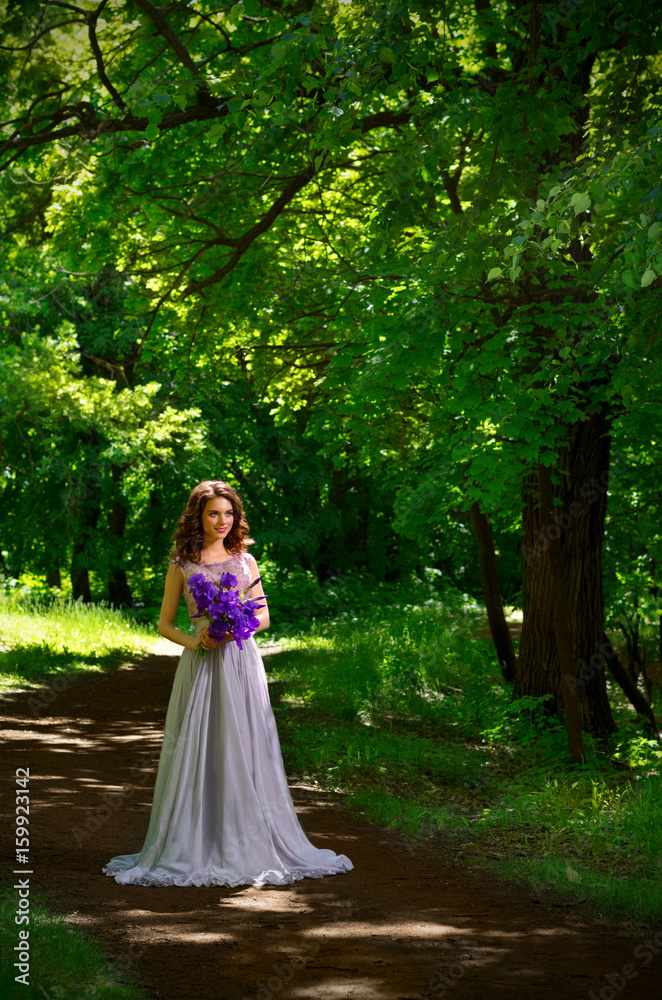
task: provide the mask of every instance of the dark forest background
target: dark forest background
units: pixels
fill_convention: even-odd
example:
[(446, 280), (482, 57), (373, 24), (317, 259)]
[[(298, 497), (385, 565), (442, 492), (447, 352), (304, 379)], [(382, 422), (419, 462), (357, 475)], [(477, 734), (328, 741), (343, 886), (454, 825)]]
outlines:
[[(519, 696), (548, 696), (572, 729), (606, 736), (615, 728), (604, 681), (606, 666), (641, 715), (654, 722), (645, 666), (659, 655), (661, 542), (659, 448), (662, 414), (660, 331), (662, 272), (660, 25), (655, 6), (645, 2), (324, 2), (292, 0), (152, 4), (146, 0), (65, 3), (8, 1), (3, 16), (0, 164), (0, 394), (0, 521), (4, 578), (126, 608), (158, 601), (171, 532), (191, 487), (204, 478), (225, 478), (244, 498), (259, 560), (267, 560), (278, 588), (289, 579), (311, 593), (343, 578), (359, 593), (375, 584), (451, 588), (484, 601), (499, 663)], [(503, 604), (523, 609), (521, 641), (514, 649), (504, 618)]]

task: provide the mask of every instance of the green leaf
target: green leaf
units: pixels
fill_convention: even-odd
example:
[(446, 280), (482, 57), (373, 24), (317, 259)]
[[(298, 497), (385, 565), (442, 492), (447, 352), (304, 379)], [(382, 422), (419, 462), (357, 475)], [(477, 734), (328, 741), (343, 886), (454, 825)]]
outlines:
[(575, 193), (571, 199), (571, 205), (574, 210), (575, 216), (590, 209), (591, 205), (591, 199), (586, 193)]
[(655, 222), (649, 227), (648, 232), (648, 238), (653, 239), (657, 238), (662, 231), (662, 222)]
[(650, 268), (647, 268), (641, 278), (641, 287), (646, 287), (654, 281), (656, 274), (654, 270)]
[(380, 49), (379, 54), (380, 58), (383, 62), (391, 64), (395, 63), (395, 56), (391, 48), (384, 46)]
[(593, 197), (596, 202), (601, 203), (605, 202), (608, 198), (608, 192), (602, 184), (596, 181), (593, 181), (590, 186)]
[(150, 122), (145, 131), (144, 136), (148, 141), (152, 141), (158, 138), (160, 134), (159, 126), (154, 122)]
[(244, 102), (242, 98), (233, 98), (227, 102), (227, 106), (228, 110), (231, 114), (235, 114), (240, 111)]
[(488, 281), (491, 281), (501, 277), (503, 272), (501, 267), (493, 267), (489, 272), (487, 278)]
[(217, 141), (226, 131), (229, 123), (225, 119), (214, 123), (207, 133), (207, 138), (213, 141)]

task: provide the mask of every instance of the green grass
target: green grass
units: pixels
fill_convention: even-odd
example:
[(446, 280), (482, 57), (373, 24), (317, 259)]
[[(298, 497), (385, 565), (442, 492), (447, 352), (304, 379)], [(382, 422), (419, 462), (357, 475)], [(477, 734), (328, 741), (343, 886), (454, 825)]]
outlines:
[(153, 629), (136, 623), (132, 618), (103, 604), (87, 605), (60, 598), (47, 602), (4, 593), (0, 598), (0, 691), (15, 688), (26, 688), (45, 681), (53, 681), (61, 674), (70, 675), (84, 671), (109, 669), (146, 654), (153, 648), (156, 634)]
[[(101, 604), (88, 606), (64, 599), (55, 600), (4, 594), (0, 604), (0, 691), (46, 684), (54, 691), (61, 690), (71, 676), (84, 671), (113, 668), (148, 653), (154, 645), (155, 630), (138, 624), (128, 616)], [(66, 915), (54, 913), (40, 896), (31, 896), (30, 953), (30, 987), (15, 982), (14, 958), (4, 959), (0, 974), (0, 997), (21, 1000), (37, 996), (49, 1000), (89, 1000), (138, 1000), (144, 995), (130, 974), (131, 953), (110, 959), (101, 944), (67, 923)], [(0, 904), (0, 938), (3, 956), (13, 956), (19, 929), (13, 920), (18, 896), (10, 882), (2, 885)]]
[(0, 967), (0, 995), (5, 1000), (31, 1000), (35, 998), (54, 1000), (139, 1000), (146, 996), (130, 970), (135, 958), (129, 953), (110, 958), (100, 943), (69, 923), (67, 916), (54, 913), (39, 895), (30, 895), (29, 949), (30, 959), (29, 987), (16, 982), (14, 977), (20, 973), (14, 966), (19, 928), (13, 920), (17, 906), (17, 892), (12, 887), (13, 883), (4, 882), (0, 889), (0, 937), (2, 960)]
[(394, 607), (316, 624), (292, 643), (292, 648), (268, 659), (274, 702), (285, 757), (291, 773), (347, 795), (348, 805), (372, 822), (396, 828), (416, 838), (443, 838), (469, 861), (500, 870), (505, 876), (533, 880), (539, 890), (562, 891), (600, 913), (647, 922), (662, 920), (662, 787), (659, 780), (662, 748), (634, 725), (632, 710), (610, 684), (610, 694), (621, 733), (604, 745), (586, 737), (587, 763), (570, 764), (564, 726), (529, 699), (514, 704), (496, 664), (491, 643), (476, 638), (476, 611), (459, 607), (456, 600), (448, 606)]
[[(661, 746), (642, 732), (617, 688), (610, 684), (610, 696), (621, 731), (605, 744), (586, 738), (587, 763), (575, 766), (569, 762), (565, 729), (530, 698), (513, 704), (509, 687), (503, 682), (490, 641), (475, 637), (481, 622), (479, 609), (455, 593), (436, 601), (421, 584), (418, 605), (397, 604), (404, 591), (372, 594), (380, 604), (371, 606), (367, 589), (355, 605), (341, 587), (327, 608), (351, 607), (353, 612), (309, 621), (305, 630), (289, 638), (287, 651), (270, 655), (266, 664), (288, 773), (345, 793), (349, 805), (368, 820), (398, 829), (415, 838), (441, 838), (468, 862), (495, 867), (508, 877), (526, 879), (540, 891), (561, 890), (599, 912), (646, 921), (662, 920), (662, 792), (659, 778), (662, 761)], [(45, 680), (55, 688), (62, 673), (115, 666), (150, 651), (155, 630), (104, 606), (89, 607), (65, 601), (42, 604), (9, 597), (0, 605), (0, 679), (7, 687), (26, 686)]]

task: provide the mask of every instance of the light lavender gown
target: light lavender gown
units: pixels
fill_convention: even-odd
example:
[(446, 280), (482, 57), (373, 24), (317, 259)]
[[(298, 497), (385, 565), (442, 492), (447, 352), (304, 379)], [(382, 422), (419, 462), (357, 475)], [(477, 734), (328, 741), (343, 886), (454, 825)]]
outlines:
[[(318, 878), (351, 870), (354, 866), (346, 856), (312, 846), (298, 821), (287, 782), (264, 666), (254, 638), (243, 641), (241, 651), (233, 640), (202, 656), (186, 647), (178, 664), (169, 703), (149, 825), (143, 848), (138, 854), (114, 856), (102, 871), (120, 883), (160, 886), (251, 885), (284, 884), (308, 877)], [(247, 555), (241, 554), (216, 565), (200, 566), (187, 562), (180, 565), (185, 577), (184, 596), (190, 616), (197, 612), (188, 585), (189, 576), (201, 572), (216, 583), (224, 571), (236, 575), (240, 592), (251, 582)], [(196, 631), (204, 627), (206, 619), (193, 619)]]

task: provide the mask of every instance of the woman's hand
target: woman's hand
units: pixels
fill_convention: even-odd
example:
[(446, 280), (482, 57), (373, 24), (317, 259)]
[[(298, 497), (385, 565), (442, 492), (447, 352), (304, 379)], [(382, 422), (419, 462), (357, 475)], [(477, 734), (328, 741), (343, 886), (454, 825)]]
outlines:
[(214, 649), (221, 645), (233, 640), (234, 637), (231, 631), (224, 633), (220, 640), (214, 640), (208, 633), (208, 626), (199, 633), (200, 645), (206, 650)]
[(206, 650), (216, 649), (220, 643), (209, 636), (208, 631), (208, 625), (199, 634), (199, 644)]

